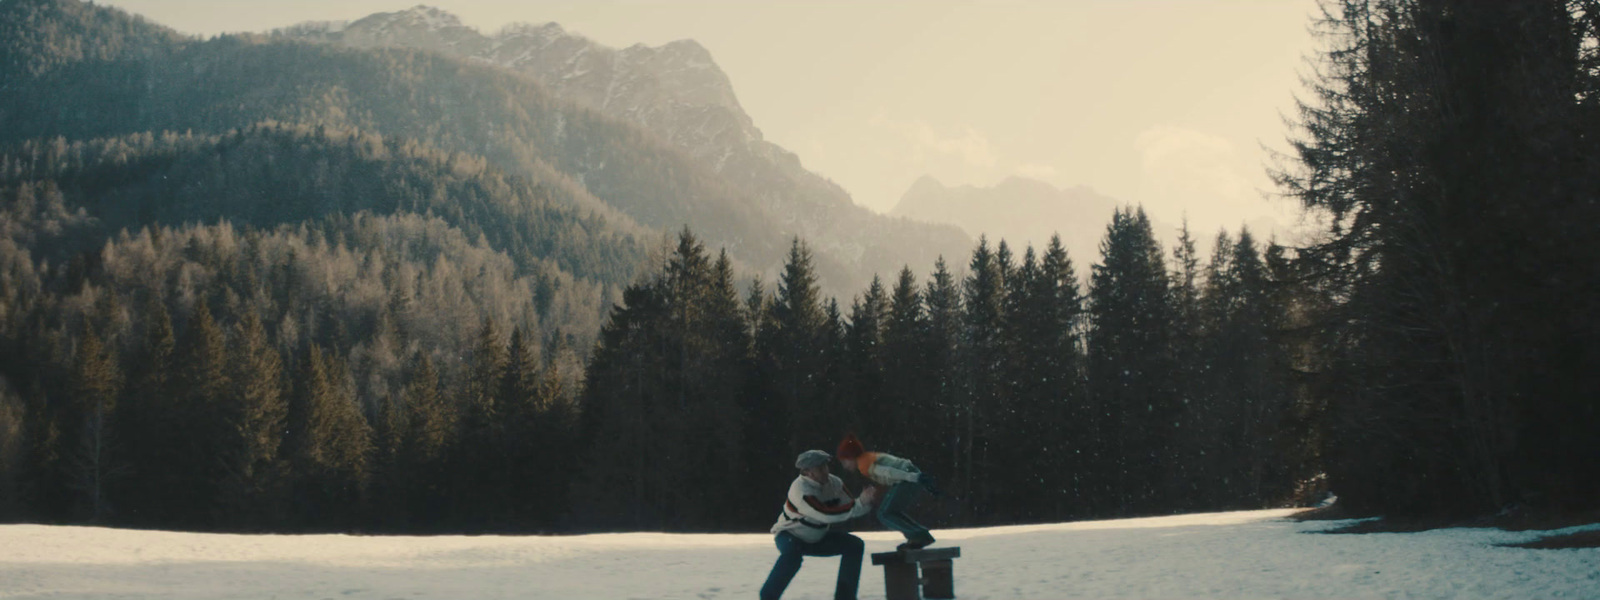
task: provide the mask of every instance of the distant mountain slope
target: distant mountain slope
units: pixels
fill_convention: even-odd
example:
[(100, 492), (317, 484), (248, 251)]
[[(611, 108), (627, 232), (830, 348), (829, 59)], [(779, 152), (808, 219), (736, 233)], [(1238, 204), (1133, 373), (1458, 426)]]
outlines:
[[(1058, 189), (1045, 182), (1019, 177), (1010, 177), (991, 187), (959, 186), (949, 188), (930, 176), (924, 176), (914, 183), (889, 214), (903, 217), (957, 225), (974, 237), (985, 234), (992, 243), (1004, 238), (1018, 253), (1030, 243), (1039, 250), (1047, 244), (1052, 234), (1059, 234), (1081, 276), (1087, 274), (1086, 266), (1100, 259), (1098, 246), (1119, 202), (1085, 187)], [(1167, 231), (1160, 231), (1160, 237), (1165, 240)]]
[[(359, 48), (404, 47), (430, 50), (498, 66), (533, 77), (557, 96), (641, 127), (685, 153), (710, 172), (717, 174), (736, 194), (771, 217), (786, 235), (800, 235), (816, 250), (825, 282), (833, 289), (862, 287), (872, 273), (889, 273), (906, 264), (925, 271), (937, 256), (964, 256), (970, 249), (971, 240), (953, 228), (886, 218), (853, 203), (842, 187), (805, 169), (795, 155), (767, 141), (738, 103), (731, 83), (705, 48), (692, 40), (680, 40), (653, 48), (641, 44), (618, 50), (569, 33), (556, 24), (510, 26), (490, 37), (463, 26), (453, 15), (421, 5), (406, 11), (376, 14), (350, 23), (309, 24), (277, 32), (280, 37), (335, 43)], [(715, 241), (722, 232), (706, 230)]]
[[(713, 242), (727, 246), (736, 258), (755, 265), (779, 262), (788, 242), (769, 218), (727, 189), (720, 179), (639, 129), (551, 97), (537, 82), (495, 67), (470, 64), (440, 55), (400, 49), (358, 50), (245, 36), (226, 36), (203, 42), (156, 40), (153, 47), (112, 59), (67, 63), (36, 75), (7, 76), (10, 93), (0, 99), (0, 143), (61, 136), (71, 140), (165, 131), (221, 133), (268, 121), (360, 130), (414, 140), (446, 150), (481, 155), (510, 175), (576, 188), (573, 197), (622, 226), (636, 219), (650, 226), (675, 229), (687, 222), (700, 230), (725, 232)], [(66, 10), (51, 13), (68, 22), (54, 27), (94, 36), (93, 20)], [(0, 32), (38, 26), (8, 5), (0, 5)], [(22, 54), (49, 54), (49, 48), (34, 48)], [(73, 0), (51, 0), (72, 6)]]
[(186, 38), (173, 30), (152, 24), (137, 16), (80, 2), (62, 2), (55, 0), (7, 0), (0, 3), (0, 57), (0, 89), (7, 89), (26, 81), (26, 77), (42, 74), (67, 65), (87, 60), (101, 61), (134, 58), (150, 58), (153, 54), (167, 51), (183, 43)]
[(226, 221), (263, 228), (365, 212), (388, 214), (407, 212), (436, 215), (474, 241), (480, 237), (533, 271), (542, 259), (558, 265), (560, 270), (616, 287), (628, 284), (644, 257), (651, 233), (645, 229), (607, 224), (606, 218), (581, 209), (580, 190), (507, 176), (478, 157), (444, 152), (424, 145), (363, 132), (267, 124), (216, 136), (143, 134), (70, 143), (60, 140), (27, 142), (0, 156), (0, 190), (49, 183), (67, 205), (85, 208), (105, 235), (149, 225)]

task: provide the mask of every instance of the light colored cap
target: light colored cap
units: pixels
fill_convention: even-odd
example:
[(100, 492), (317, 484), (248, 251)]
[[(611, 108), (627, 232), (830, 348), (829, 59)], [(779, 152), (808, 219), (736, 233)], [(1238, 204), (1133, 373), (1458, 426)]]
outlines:
[(829, 463), (832, 459), (831, 455), (821, 450), (808, 450), (798, 455), (795, 464), (796, 468), (801, 469), (807, 469), (825, 465)]

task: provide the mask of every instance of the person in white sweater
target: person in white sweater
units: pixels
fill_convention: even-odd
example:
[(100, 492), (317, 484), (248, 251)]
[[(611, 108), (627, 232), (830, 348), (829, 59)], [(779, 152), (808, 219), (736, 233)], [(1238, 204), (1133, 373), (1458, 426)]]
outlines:
[(868, 514), (876, 497), (876, 489), (869, 489), (853, 500), (840, 478), (830, 473), (829, 467), (832, 457), (822, 450), (808, 450), (798, 456), (795, 465), (802, 473), (790, 485), (782, 511), (772, 529), (780, 554), (760, 592), (760, 600), (778, 600), (799, 570), (804, 556), (841, 556), (834, 600), (855, 600), (859, 583), (864, 543), (860, 538), (846, 532), (833, 530), (832, 525)]

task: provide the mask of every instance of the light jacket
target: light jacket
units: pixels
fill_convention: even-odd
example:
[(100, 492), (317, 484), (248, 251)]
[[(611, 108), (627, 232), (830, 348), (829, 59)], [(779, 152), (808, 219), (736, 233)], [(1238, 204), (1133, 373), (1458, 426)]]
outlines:
[(870, 513), (870, 506), (852, 499), (839, 476), (830, 474), (827, 485), (820, 484), (803, 475), (796, 478), (789, 488), (782, 512), (771, 529), (773, 533), (787, 532), (804, 542), (811, 543), (821, 541), (834, 523), (839, 523)]
[(878, 452), (864, 452), (855, 459), (858, 472), (875, 483), (887, 486), (892, 486), (899, 483), (920, 481), (920, 469), (909, 460), (886, 453)]

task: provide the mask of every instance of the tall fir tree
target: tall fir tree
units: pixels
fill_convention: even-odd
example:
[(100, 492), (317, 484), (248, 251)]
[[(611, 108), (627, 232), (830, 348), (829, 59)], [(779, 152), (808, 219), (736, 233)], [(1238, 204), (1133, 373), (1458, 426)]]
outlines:
[[(962, 350), (962, 325), (965, 317), (959, 280), (950, 272), (944, 258), (939, 257), (924, 292), (927, 315), (926, 375), (931, 388), (927, 403), (929, 410), (928, 418), (932, 424), (924, 435), (934, 447), (926, 459), (942, 468), (935, 469), (953, 491), (965, 491), (964, 429), (962, 425), (961, 401), (965, 393), (959, 361)], [(964, 505), (958, 515), (949, 515), (953, 518), (967, 515)]]
[(504, 511), (504, 522), (496, 529), (530, 530), (535, 529), (547, 504), (545, 497), (561, 493), (551, 488), (557, 483), (541, 475), (542, 462), (545, 457), (545, 437), (551, 433), (544, 427), (545, 409), (541, 404), (545, 375), (537, 343), (530, 340), (519, 326), (513, 330), (496, 411), (501, 433), (493, 464), (488, 466), (498, 484), (494, 491), (505, 496), (498, 509)]
[(962, 286), (964, 312), (962, 326), (962, 353), (959, 362), (965, 389), (959, 407), (961, 435), (964, 443), (960, 475), (969, 518), (994, 518), (992, 501), (996, 492), (990, 484), (991, 479), (1004, 480), (1012, 473), (996, 473), (1000, 469), (1009, 469), (1011, 465), (997, 465), (990, 453), (995, 437), (1006, 433), (995, 429), (998, 415), (1005, 407), (1007, 388), (1006, 375), (1008, 358), (1003, 336), (1006, 329), (1006, 279), (1009, 253), (991, 252), (986, 238), (981, 237), (969, 264), (969, 274)]
[(284, 427), (288, 414), (288, 400), (285, 393), (281, 359), (268, 337), (258, 313), (253, 309), (247, 309), (235, 327), (229, 364), (230, 402), (221, 408), (227, 425), (218, 456), (224, 467), (219, 510), (227, 523), (257, 529), (267, 526), (279, 516), (283, 470), (280, 453)]
[(469, 529), (481, 529), (492, 526), (506, 514), (504, 486), (508, 483), (498, 468), (504, 465), (502, 452), (505, 424), (502, 394), (508, 363), (507, 345), (496, 323), (486, 317), (479, 328), (467, 369), (460, 423), (452, 471), (454, 498), (453, 514)]
[(128, 388), (117, 407), (116, 419), (124, 444), (129, 474), (115, 489), (123, 507), (120, 515), (129, 523), (146, 526), (171, 525), (175, 515), (169, 514), (163, 494), (181, 482), (182, 474), (178, 470), (183, 463), (184, 448), (176, 442), (183, 437), (171, 435), (174, 423), (178, 423), (182, 404), (176, 394), (177, 342), (169, 313), (161, 300), (154, 298), (145, 301), (143, 339), (136, 344)]
[(1097, 471), (1103, 479), (1094, 494), (1102, 514), (1138, 514), (1155, 510), (1176, 493), (1176, 482), (1184, 474), (1168, 472), (1173, 460), (1171, 443), (1175, 433), (1173, 424), (1181, 419), (1171, 349), (1172, 316), (1164, 257), (1143, 209), (1121, 209), (1116, 212), (1101, 245), (1102, 263), (1093, 266), (1090, 296), (1091, 322), (1089, 352), (1097, 453)]
[(293, 495), (296, 503), (294, 514), (303, 526), (325, 527), (348, 522), (358, 514), (366, 484), (372, 449), (372, 430), (352, 395), (348, 380), (348, 372), (343, 360), (322, 350), (320, 346), (312, 344), (302, 360), (296, 382), (298, 387), (290, 403), (284, 443), (294, 475)]
[(647, 281), (628, 286), (602, 329), (586, 371), (579, 428), (584, 445), (580, 457), (584, 466), (573, 490), (571, 499), (578, 519), (592, 528), (607, 530), (633, 530), (661, 523), (649, 478), (641, 476), (650, 465), (651, 437), (647, 432), (663, 385), (664, 359), (658, 326), (665, 321), (666, 306), (656, 281)]
[(883, 381), (882, 400), (891, 410), (893, 428), (903, 432), (894, 443), (894, 448), (917, 461), (927, 472), (947, 473), (949, 459), (941, 442), (943, 424), (937, 403), (938, 375), (931, 362), (938, 349), (934, 349), (923, 292), (909, 266), (902, 268), (890, 293), (883, 336)]
[(208, 303), (201, 299), (196, 302), (178, 350), (175, 397), (179, 400), (170, 420), (179, 434), (172, 439), (178, 445), (168, 457), (173, 463), (173, 471), (179, 475), (173, 487), (164, 490), (162, 504), (169, 508), (168, 515), (179, 523), (200, 527), (214, 527), (219, 489), (223, 476), (220, 462), (216, 460), (228, 431), (223, 411), (228, 404), (231, 385), (228, 369), (228, 355), (225, 332), (212, 316)]
[(1201, 298), (1202, 270), (1195, 241), (1186, 216), (1179, 229), (1179, 234), (1172, 252), (1172, 266), (1170, 274), (1171, 301), (1174, 318), (1172, 333), (1172, 351), (1178, 374), (1177, 389), (1184, 411), (1173, 445), (1181, 467), (1188, 475), (1180, 486), (1179, 502), (1187, 503), (1186, 508), (1197, 508), (1210, 500), (1204, 496), (1214, 478), (1208, 476), (1205, 465), (1212, 455), (1205, 453), (1205, 446), (1215, 439), (1203, 430), (1203, 414), (1210, 399), (1206, 394), (1208, 369), (1207, 361), (1213, 355), (1203, 354), (1202, 345)]
[(108, 494), (118, 473), (124, 470), (118, 462), (120, 458), (112, 418), (123, 383), (114, 350), (105, 344), (91, 325), (80, 338), (69, 380), (71, 404), (62, 414), (65, 418), (61, 429), (70, 436), (65, 446), (71, 453), (68, 463), (68, 478), (77, 496), (75, 515), (88, 522), (101, 523), (108, 517), (111, 510)]
[(885, 372), (887, 358), (884, 337), (888, 319), (889, 299), (880, 279), (875, 276), (864, 293), (852, 301), (846, 332), (843, 359), (845, 402), (850, 405), (856, 420), (847, 425), (858, 432), (870, 435), (886, 448), (903, 448), (909, 433), (903, 430), (905, 417), (900, 408), (891, 404), (886, 397)]
[(457, 417), (441, 387), (439, 374), (429, 354), (419, 351), (414, 359), (411, 377), (402, 395), (402, 407), (405, 412), (398, 464), (405, 470), (397, 474), (404, 504), (403, 519), (427, 530), (444, 526), (444, 514), (448, 507), (447, 491), (449, 458)]
[(793, 242), (778, 283), (770, 314), (756, 340), (758, 377), (766, 384), (761, 396), (782, 416), (781, 430), (758, 432), (782, 440), (783, 444), (769, 460), (795, 455), (805, 449), (825, 444), (837, 435), (837, 413), (827, 413), (827, 390), (822, 378), (828, 367), (829, 358), (825, 353), (829, 325), (809, 249), (797, 237)]
[(1600, 417), (1592, 392), (1599, 381), (1596, 249), (1590, 225), (1600, 212), (1587, 198), (1600, 172), (1585, 161), (1552, 158), (1594, 156), (1596, 148), (1594, 41), (1599, 34), (1593, 3), (1552, 0), (1502, 3), (1455, 3), (1414, 0), (1327, 1), (1316, 29), (1324, 41), (1309, 99), (1301, 104), (1290, 166), (1277, 174), (1280, 186), (1326, 223), (1325, 235), (1296, 252), (1303, 271), (1335, 300), (1321, 322), (1337, 351), (1320, 378), (1328, 404), (1324, 456), (1343, 505), (1356, 510), (1418, 513), (1493, 512), (1534, 497), (1543, 506), (1594, 506), (1600, 492), (1595, 461), (1572, 461), (1567, 457), (1595, 454), (1600, 445), (1591, 434)]
[(1078, 274), (1058, 234), (1052, 236), (1041, 261), (1041, 274), (1031, 295), (1037, 307), (1030, 311), (1042, 315), (1039, 327), (1048, 333), (1040, 337), (1041, 351), (1050, 357), (1041, 361), (1048, 380), (1042, 390), (1043, 403), (1026, 418), (1038, 420), (1055, 441), (1054, 450), (1040, 461), (1039, 469), (1047, 474), (1051, 485), (1044, 491), (1043, 506), (1058, 518), (1080, 517), (1083, 503), (1079, 495), (1082, 485), (1081, 473), (1086, 466), (1084, 441), (1088, 417), (1085, 402), (1086, 397), (1085, 360), (1082, 341), (1084, 307)]

